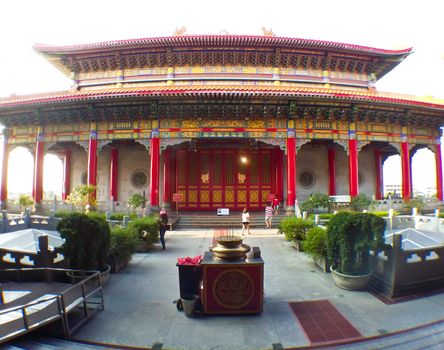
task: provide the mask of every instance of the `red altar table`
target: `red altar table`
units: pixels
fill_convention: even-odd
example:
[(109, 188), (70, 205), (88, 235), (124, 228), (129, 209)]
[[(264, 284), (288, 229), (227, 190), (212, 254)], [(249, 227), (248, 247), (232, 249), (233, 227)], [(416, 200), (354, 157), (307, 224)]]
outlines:
[(205, 252), (202, 263), (203, 275), (203, 293), (202, 297), (204, 314), (258, 314), (262, 313), (263, 307), (263, 297), (264, 261), (260, 258), (254, 258), (251, 254), (247, 255), (247, 259), (243, 260), (215, 260), (211, 252)]

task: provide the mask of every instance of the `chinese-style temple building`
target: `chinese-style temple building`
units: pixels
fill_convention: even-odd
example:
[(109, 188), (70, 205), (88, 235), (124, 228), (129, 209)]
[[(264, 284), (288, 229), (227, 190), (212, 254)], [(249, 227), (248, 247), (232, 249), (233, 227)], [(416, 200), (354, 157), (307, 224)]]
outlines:
[[(211, 210), (222, 208), (260, 210), (271, 195), (277, 195), (289, 209), (293, 207), (296, 199), (305, 200), (313, 192), (354, 196), (362, 193), (380, 200), (383, 195), (383, 162), (390, 155), (401, 154), (402, 170), (402, 198), (408, 199), (412, 197), (411, 157), (418, 149), (426, 147), (435, 153), (437, 200), (443, 200), (440, 142), (440, 129), (444, 120), (444, 104), (436, 100), (376, 92), (374, 84), (412, 53), (412, 49), (390, 50), (332, 42), (268, 36), (226, 35), (179, 35), (166, 37), (126, 40), (67, 46), (37, 45), (33, 48), (73, 81), (72, 89), (66, 91), (0, 99), (0, 123), (5, 126), (4, 144), (6, 155), (16, 146), (24, 146), (33, 151), (35, 162), (33, 197), (37, 204), (42, 201), (43, 156), (48, 152), (64, 158), (63, 200), (73, 188), (83, 183), (97, 186), (97, 200), (102, 203), (124, 203), (132, 193), (146, 193), (152, 208), (164, 204), (173, 206), (173, 200), (181, 199), (181, 208), (189, 210)], [(3, 208), (7, 202), (7, 172), (8, 156), (3, 159), (0, 198)]]

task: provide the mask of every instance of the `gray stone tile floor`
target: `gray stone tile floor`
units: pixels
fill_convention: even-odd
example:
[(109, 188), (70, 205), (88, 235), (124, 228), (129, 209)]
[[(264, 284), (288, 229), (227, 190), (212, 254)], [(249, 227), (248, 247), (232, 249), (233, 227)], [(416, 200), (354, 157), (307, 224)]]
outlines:
[[(163, 344), (163, 349), (213, 349), (224, 350), (271, 349), (273, 344), (280, 344), (284, 347), (308, 346), (309, 342), (289, 306), (288, 302), (297, 301), (328, 299), (364, 336), (369, 337), (414, 327), (444, 318), (444, 293), (393, 305), (386, 305), (366, 291), (354, 292), (343, 290), (335, 286), (330, 275), (322, 272), (315, 267), (309, 257), (295, 250), (276, 229), (252, 229), (252, 235), (245, 238), (245, 243), (251, 246), (260, 246), (264, 263), (264, 310), (261, 315), (243, 316), (202, 316), (190, 318), (177, 310), (174, 301), (179, 298), (179, 281), (176, 263), (178, 257), (202, 255), (211, 244), (214, 230), (210, 229), (168, 231), (166, 237), (166, 250), (162, 251), (158, 245), (148, 253), (134, 255), (132, 262), (117, 274), (111, 275), (104, 289), (105, 309), (74, 334), (74, 339), (113, 344), (148, 347), (156, 343)], [(234, 232), (240, 234), (240, 229)]]

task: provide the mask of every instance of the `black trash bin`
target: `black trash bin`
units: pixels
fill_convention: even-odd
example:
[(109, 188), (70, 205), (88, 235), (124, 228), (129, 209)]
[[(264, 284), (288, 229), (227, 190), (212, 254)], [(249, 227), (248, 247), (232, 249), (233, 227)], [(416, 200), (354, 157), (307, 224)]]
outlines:
[(202, 278), (202, 270), (201, 265), (187, 265), (175, 264), (178, 268), (179, 276), (179, 280), (180, 296), (181, 298), (185, 295), (193, 294), (200, 295), (200, 289)]

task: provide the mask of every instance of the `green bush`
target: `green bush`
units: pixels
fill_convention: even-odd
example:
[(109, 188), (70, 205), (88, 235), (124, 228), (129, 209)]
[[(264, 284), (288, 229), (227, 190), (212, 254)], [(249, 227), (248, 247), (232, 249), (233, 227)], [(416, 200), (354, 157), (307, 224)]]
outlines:
[(316, 213), (316, 210), (322, 208), (326, 208), (330, 213), (332, 205), (334, 202), (328, 195), (321, 193), (312, 193), (314, 194), (310, 194), (310, 196), (308, 199), (301, 203), (300, 209), (309, 213)]
[(137, 218), (137, 215), (133, 213), (129, 214), (129, 215), (125, 213), (111, 213), (110, 218), (110, 220), (123, 221), (123, 217), (126, 216), (127, 216), (131, 219), (133, 219)]
[(60, 250), (67, 261), (70, 268), (86, 270), (95, 270), (97, 269), (104, 270), (105, 266), (105, 259), (108, 255), (110, 246), (110, 233), (109, 226), (100, 221), (81, 213), (72, 213), (61, 220), (56, 228), (60, 233), (61, 237), (65, 240)]
[(341, 273), (352, 275), (361, 275), (370, 272), (370, 250), (379, 249), (384, 247), (384, 233), (386, 225), (384, 219), (375, 215), (368, 213), (353, 213), (343, 212), (335, 215), (328, 223), (327, 236), (327, 255), (334, 269)]
[(55, 211), (54, 215), (55, 217), (63, 219), (64, 218), (72, 214), (74, 212), (63, 210), (58, 210), (56, 211)]
[(364, 194), (360, 194), (356, 196), (351, 198), (350, 206), (351, 210), (355, 211), (359, 211), (368, 210), (371, 204), (372, 204), (372, 200), (366, 195)]
[(322, 257), (327, 257), (327, 230), (323, 228), (319, 227), (313, 227), (308, 230), (306, 235), (306, 239), (304, 243), (304, 251), (315, 258)]
[(135, 230), (137, 234), (138, 239), (145, 241), (150, 244), (157, 243), (159, 239), (159, 223), (156, 217), (152, 216), (147, 216), (142, 218), (137, 218), (133, 220), (129, 223), (128, 227)]
[(129, 261), (136, 249), (138, 237), (137, 236), (137, 232), (132, 228), (119, 226), (115, 226), (111, 231), (111, 246), (109, 256), (113, 256), (118, 258), (123, 261)]
[(284, 234), (287, 240), (291, 241), (295, 240), (299, 240), (301, 241), (305, 240), (307, 231), (314, 226), (314, 222), (305, 219), (294, 217), (296, 216), (292, 216), (282, 220), (279, 225), (279, 232)]
[(420, 213), (424, 208), (425, 206), (425, 203), (423, 199), (421, 198), (416, 198), (408, 201), (405, 201), (403, 205), (403, 208), (408, 209), (417, 208)]
[[(324, 213), (320, 214), (316, 214), (319, 215), (320, 219), (325, 220), (329, 220), (336, 214), (330, 213)], [(315, 214), (310, 214), (309, 217), (310, 220), (314, 220), (315, 216)]]

